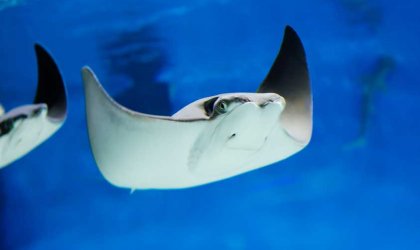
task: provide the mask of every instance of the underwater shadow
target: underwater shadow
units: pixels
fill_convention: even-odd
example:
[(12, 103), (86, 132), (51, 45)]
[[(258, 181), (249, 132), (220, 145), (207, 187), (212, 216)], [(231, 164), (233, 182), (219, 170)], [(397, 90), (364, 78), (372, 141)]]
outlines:
[(125, 31), (112, 35), (113, 38), (106, 42), (102, 48), (105, 59), (108, 63), (108, 68), (110, 76), (122, 76), (128, 78), (131, 82), (130, 86), (115, 96), (116, 101), (129, 108), (141, 112), (162, 115), (170, 115), (171, 110), (170, 106), (169, 89), (167, 83), (159, 81), (157, 77), (167, 64), (167, 56), (162, 45), (162, 40), (156, 33), (155, 28), (151, 25), (146, 25), (131, 31)]

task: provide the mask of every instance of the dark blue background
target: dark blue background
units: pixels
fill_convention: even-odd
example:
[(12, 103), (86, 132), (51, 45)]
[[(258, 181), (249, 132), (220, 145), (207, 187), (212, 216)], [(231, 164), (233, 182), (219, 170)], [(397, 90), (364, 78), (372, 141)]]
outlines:
[[(26, 156), (0, 171), (0, 249), (420, 249), (420, 136), (419, 119), (420, 19), (418, 1), (322, 0), (269, 1), (265, 0), (195, 0), (157, 1), (27, 0), (15, 6), (3, 0), (0, 5), (0, 102), (8, 109), (31, 102), (36, 88), (36, 66), (32, 43), (40, 42), (53, 54), (65, 77), (69, 98), (69, 116), (63, 128), (48, 141)], [(91, 65), (109, 92), (125, 105), (141, 111), (169, 114), (195, 99), (223, 92), (254, 91), (267, 72), (278, 50), (286, 23), (292, 25), (299, 34), (306, 48), (314, 95), (314, 134), (310, 145), (302, 152), (282, 162), (227, 180), (195, 188), (171, 191), (137, 191), (133, 194), (107, 184), (97, 169), (88, 146), (80, 70), (83, 65)], [(385, 56), (392, 59), (392, 65), (384, 66), (378, 62)], [(358, 137), (364, 138), (365, 144), (354, 143)]]

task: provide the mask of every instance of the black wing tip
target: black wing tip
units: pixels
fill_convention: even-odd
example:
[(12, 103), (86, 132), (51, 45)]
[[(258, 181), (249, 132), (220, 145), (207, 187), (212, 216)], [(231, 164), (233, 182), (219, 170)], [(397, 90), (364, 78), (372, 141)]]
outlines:
[(301, 60), (304, 60), (306, 64), (306, 55), (304, 47), (302, 42), (299, 36), (295, 30), (289, 25), (286, 25), (284, 32), (283, 40), (281, 48), (282, 53), (286, 53), (289, 51), (293, 51), (295, 54), (296, 52), (295, 56), (299, 56)]
[(48, 54), (46, 51), (46, 50), (41, 44), (37, 43), (34, 44), (34, 48), (35, 50), (37, 55), (42, 53), (47, 54)]
[(47, 104), (48, 108), (48, 117), (60, 121), (65, 119), (67, 115), (67, 95), (65, 86), (63, 78), (57, 65), (51, 55), (43, 46), (38, 43), (34, 43), (34, 47), (36, 55), (38, 67), (38, 85), (34, 103), (43, 103)]
[[(285, 25), (284, 33), (280, 48), (271, 68), (268, 74), (263, 82), (260, 86), (258, 92), (274, 92), (280, 94), (278, 91), (286, 89), (293, 86), (298, 88), (302, 86), (295, 86), (297, 85), (309, 85), (310, 83), (301, 82), (301, 84), (297, 84), (290, 81), (292, 77), (301, 76), (307, 77), (309, 82), (308, 66), (307, 64), (306, 53), (302, 42), (297, 32), (289, 25)], [(286, 82), (282, 81), (286, 80)]]
[(46, 63), (48, 61), (49, 64), (54, 64), (58, 71), (58, 68), (54, 60), (51, 55), (44, 46), (43, 47), (40, 43), (36, 43), (34, 44), (34, 48), (36, 55), (38, 64), (41, 60), (45, 60)]
[(290, 25), (286, 25), (285, 28), (285, 33), (287, 33), (291, 32), (296, 34), (296, 32)]
[(298, 34), (297, 33), (291, 26), (287, 25), (286, 26), (284, 32), (284, 37), (283, 41), (286, 40), (292, 41), (296, 44), (301, 46), (303, 50), (303, 44)]

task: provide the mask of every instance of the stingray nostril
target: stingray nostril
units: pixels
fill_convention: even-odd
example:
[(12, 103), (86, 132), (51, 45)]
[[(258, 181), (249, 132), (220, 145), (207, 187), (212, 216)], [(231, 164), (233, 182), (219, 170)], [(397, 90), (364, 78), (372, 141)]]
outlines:
[(268, 104), (272, 102), (270, 101), (268, 101), (260, 105), (260, 107), (264, 107), (268, 105)]
[(271, 103), (275, 102), (275, 100), (271, 99), (269, 99), (267, 100), (259, 106), (264, 107)]
[(40, 114), (41, 114), (42, 110), (43, 109), (37, 109), (33, 111), (33, 115), (36, 116)]
[(236, 133), (232, 133), (234, 134), (230, 135), (228, 139), (231, 139), (235, 137), (236, 135)]

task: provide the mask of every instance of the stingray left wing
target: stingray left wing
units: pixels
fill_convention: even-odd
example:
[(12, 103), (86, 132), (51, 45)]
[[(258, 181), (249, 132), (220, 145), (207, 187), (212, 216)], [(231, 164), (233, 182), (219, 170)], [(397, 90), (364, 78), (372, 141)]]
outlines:
[(124, 107), (113, 100), (105, 91), (92, 71), (85, 66), (82, 71), (85, 92), (87, 123), (91, 147), (97, 165), (106, 179), (116, 186), (130, 188), (171, 188), (182, 187), (189, 183), (197, 182), (185, 173), (189, 152), (202, 126), (200, 119), (180, 120), (166, 116), (158, 116), (135, 112)]
[(297, 33), (288, 25), (285, 29), (282, 45), (279, 52), (267, 76), (260, 86), (257, 92), (262, 93), (277, 93), (286, 99), (286, 106), (281, 119), (282, 124), (288, 133), (295, 138), (305, 143), (309, 142), (312, 132), (312, 95), (306, 57), (303, 45)]

